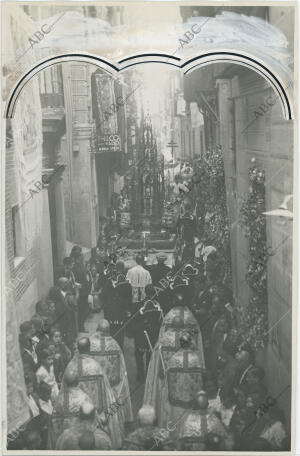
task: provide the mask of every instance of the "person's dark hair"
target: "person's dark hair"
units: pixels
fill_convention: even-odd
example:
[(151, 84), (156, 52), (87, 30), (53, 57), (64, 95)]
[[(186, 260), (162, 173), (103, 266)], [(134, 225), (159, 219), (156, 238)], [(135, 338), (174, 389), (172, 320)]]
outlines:
[(63, 264), (69, 266), (74, 262), (74, 260), (70, 255), (69, 257), (65, 257), (63, 260)]
[(90, 339), (87, 337), (83, 337), (79, 339), (77, 343), (77, 346), (79, 353), (84, 353), (86, 354), (90, 352)]
[(21, 324), (19, 327), (20, 333), (23, 334), (28, 332), (32, 330), (32, 322), (30, 321), (26, 321), (22, 323)]
[(70, 257), (74, 258), (78, 258), (82, 253), (82, 248), (80, 246), (76, 245), (75, 244), (72, 248), (70, 255)]
[(35, 390), (37, 386), (37, 380), (36, 375), (31, 371), (27, 371), (29, 372), (25, 372), (24, 375), (25, 384), (27, 385), (31, 383), (33, 386)]
[(82, 450), (94, 450), (95, 448), (95, 438), (93, 432), (89, 431), (85, 431), (79, 435), (78, 441), (78, 445), (81, 451)]
[(46, 348), (42, 350), (40, 356), (40, 360), (42, 361), (46, 360), (50, 355), (51, 357), (51, 352), (47, 349)]
[(51, 391), (51, 386), (49, 386), (46, 382), (42, 381), (38, 384), (37, 391), (38, 395), (42, 398), (47, 392), (49, 394)]
[(153, 284), (147, 284), (145, 287), (145, 293), (147, 297), (154, 297), (156, 293)]
[(254, 366), (248, 371), (250, 372), (261, 381), (262, 381), (265, 376), (265, 371), (262, 367), (258, 366)]
[(56, 332), (58, 332), (62, 335), (61, 329), (60, 328), (56, 326), (52, 326), (50, 330), (50, 334), (51, 338), (53, 337)]
[(97, 247), (92, 247), (91, 250), (91, 259), (93, 259), (97, 257), (97, 248), (99, 247), (95, 246)]
[(224, 398), (226, 400), (227, 400), (231, 399), (229, 400), (233, 403), (232, 404), (236, 401), (236, 397), (233, 388), (230, 387), (226, 388), (221, 388), (220, 393), (220, 398), (223, 403)]
[(47, 303), (43, 300), (40, 300), (36, 303), (35, 308), (37, 314), (38, 312), (38, 314), (43, 310), (43, 306), (47, 305), (45, 304)]
[(144, 261), (144, 259), (143, 255), (139, 254), (138, 254), (135, 259), (135, 260), (138, 265), (143, 265)]

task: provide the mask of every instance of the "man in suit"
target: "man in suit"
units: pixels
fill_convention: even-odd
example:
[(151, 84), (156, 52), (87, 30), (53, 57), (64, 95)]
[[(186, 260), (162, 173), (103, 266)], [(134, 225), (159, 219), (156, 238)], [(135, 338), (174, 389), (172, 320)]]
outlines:
[(73, 252), (73, 257), (75, 262), (73, 272), (76, 281), (80, 286), (79, 290), (78, 303), (78, 321), (79, 331), (84, 332), (84, 323), (89, 313), (88, 296), (90, 294), (92, 285), (92, 278), (90, 273), (85, 266), (83, 260), (83, 254), (80, 250)]
[(57, 319), (57, 324), (66, 343), (71, 350), (73, 349), (73, 344), (77, 334), (76, 331), (76, 323), (75, 319), (76, 303), (73, 295), (70, 290), (70, 285), (69, 280), (65, 277), (60, 277), (57, 282), (57, 286), (52, 287), (49, 292), (49, 298), (55, 303)]

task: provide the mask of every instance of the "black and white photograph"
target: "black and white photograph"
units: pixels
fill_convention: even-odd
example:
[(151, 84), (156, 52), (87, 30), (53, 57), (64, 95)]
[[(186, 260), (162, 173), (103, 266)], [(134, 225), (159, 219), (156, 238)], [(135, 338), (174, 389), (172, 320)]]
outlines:
[(2, 454), (119, 454), (233, 454), (295, 453), (296, 420), (295, 415), (297, 267), (297, 152), (297, 72), (297, 2), (83, 2), (4, 1), (1, 8), (5, 39), (2, 43), (2, 224)]

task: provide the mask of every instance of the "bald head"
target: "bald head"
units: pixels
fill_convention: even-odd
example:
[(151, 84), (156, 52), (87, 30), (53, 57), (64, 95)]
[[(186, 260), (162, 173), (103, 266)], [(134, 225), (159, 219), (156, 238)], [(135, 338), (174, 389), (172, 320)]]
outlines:
[(83, 337), (79, 339), (77, 343), (77, 346), (79, 353), (86, 354), (90, 353), (90, 341), (88, 337)]
[(60, 277), (58, 280), (58, 287), (62, 290), (64, 291), (68, 289), (69, 287), (69, 280), (65, 277)]
[(153, 424), (155, 419), (155, 412), (154, 408), (150, 405), (143, 405), (143, 406), (138, 412), (138, 417), (141, 424)]
[(103, 335), (109, 335), (110, 333), (110, 325), (108, 321), (104, 319), (101, 319), (99, 323), (97, 329), (97, 331), (101, 333)]
[(78, 386), (79, 380), (77, 374), (73, 371), (69, 369), (66, 369), (63, 379), (64, 384), (69, 387), (73, 387)]

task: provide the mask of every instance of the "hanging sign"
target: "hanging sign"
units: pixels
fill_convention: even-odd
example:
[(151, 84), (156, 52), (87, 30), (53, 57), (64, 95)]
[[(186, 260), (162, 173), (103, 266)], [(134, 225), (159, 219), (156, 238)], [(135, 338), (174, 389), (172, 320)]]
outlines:
[(121, 150), (121, 144), (120, 135), (116, 134), (103, 134), (105, 135), (100, 135), (98, 136), (98, 140), (96, 146), (96, 153), (116, 152), (120, 152)]

